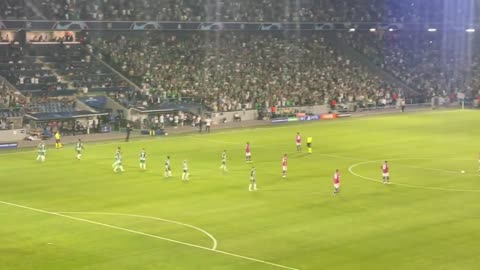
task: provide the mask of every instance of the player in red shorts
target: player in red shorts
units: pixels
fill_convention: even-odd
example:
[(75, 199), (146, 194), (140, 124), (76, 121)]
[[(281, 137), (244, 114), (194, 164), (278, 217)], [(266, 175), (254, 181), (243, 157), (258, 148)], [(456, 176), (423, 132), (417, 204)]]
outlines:
[(297, 132), (295, 142), (296, 140), (296, 144), (297, 152), (301, 152), (301, 137), (299, 132)]
[(247, 142), (246, 145), (245, 150), (246, 158), (246, 162), (251, 162), (251, 150), (249, 142)]
[(334, 196), (338, 194), (339, 193), (340, 183), (340, 174), (338, 169), (337, 168), (334, 174), (333, 180), (334, 190)]
[(286, 177), (287, 169), (287, 162), (288, 162), (287, 158), (287, 154), (284, 154), (284, 155), (282, 159), (282, 177), (284, 178)]
[(385, 161), (381, 166), (383, 182), (385, 184), (390, 184), (389, 170), (388, 161)]

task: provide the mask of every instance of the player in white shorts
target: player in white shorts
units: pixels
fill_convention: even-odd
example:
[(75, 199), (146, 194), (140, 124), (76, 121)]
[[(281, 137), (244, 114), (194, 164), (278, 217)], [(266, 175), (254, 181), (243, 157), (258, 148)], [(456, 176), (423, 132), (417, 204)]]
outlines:
[(386, 161), (381, 165), (382, 175), (383, 183), (386, 184), (390, 184), (389, 168), (388, 161)]
[(257, 191), (256, 180), (256, 172), (255, 167), (252, 167), (251, 169), (250, 178), (249, 191)]
[(221, 163), (220, 169), (224, 170), (222, 171), (227, 171), (227, 164), (226, 166), (227, 160), (227, 154), (225, 149), (222, 154)]
[(189, 174), (187, 160), (184, 160), (183, 162), (182, 169), (183, 167), (182, 180), (184, 181), (188, 181), (189, 179)]
[(338, 169), (337, 168), (334, 174), (333, 179), (334, 190), (333, 195), (335, 196), (339, 193), (340, 183), (340, 174)]
[(302, 148), (301, 150), (301, 142), (302, 144), (301, 140), (302, 140), (299, 132), (297, 132), (296, 139), (295, 137), (297, 151), (300, 152), (301, 152)]
[(249, 142), (247, 142), (245, 147), (246, 161), (247, 162), (251, 162), (251, 150)]

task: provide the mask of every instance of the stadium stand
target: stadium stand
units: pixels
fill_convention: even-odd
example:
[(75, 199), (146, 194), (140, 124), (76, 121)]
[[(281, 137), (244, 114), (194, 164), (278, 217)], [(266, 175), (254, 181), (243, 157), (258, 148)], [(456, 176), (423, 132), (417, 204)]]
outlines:
[[(8, 48), (12, 52), (1, 57), (0, 72), (4, 87), (0, 90), (0, 117), (3, 123), (8, 122), (15, 117), (27, 116), (29, 122), (34, 122), (43, 129), (45, 124), (49, 125), (53, 122), (60, 121), (65, 124), (63, 130), (67, 133), (73, 134), (81, 132), (87, 132), (88, 128), (83, 128), (81, 123), (73, 119), (97, 119), (96, 123), (101, 124), (97, 117), (105, 115), (105, 111), (99, 112), (85, 104), (78, 106), (77, 96), (92, 91), (102, 93), (106, 91), (119, 91), (124, 83), (117, 74), (108, 67), (91, 57), (88, 47), (79, 44), (75, 45), (67, 45), (61, 44), (45, 44), (27, 45), (21, 48), (20, 53), (16, 50)], [(95, 125), (93, 130), (99, 130), (99, 126)], [(9, 89), (5, 90), (7, 85)]]
[(25, 0), (2, 0), (4, 1), (0, 1), (0, 19), (26, 19), (27, 17), (31, 17), (31, 13), (29, 7), (28, 9), (25, 3)]
[[(343, 34), (342, 38), (351, 46), (367, 56), (377, 65), (395, 76), (411, 87), (430, 96), (437, 95), (448, 95), (459, 91), (470, 93), (479, 88), (478, 74), (478, 57), (473, 55), (477, 55), (478, 45), (469, 49), (474, 50), (468, 53), (467, 42), (471, 37), (464, 33), (457, 34), (455, 37), (447, 36), (452, 34), (442, 34), (423, 31), (412, 32), (398, 31), (399, 32), (369, 33), (351, 33), (347, 35)], [(464, 47), (459, 50), (459, 46)]]
[[(20, 93), (4, 92), (0, 95), (0, 108), (7, 109), (22, 107), (24, 112), (40, 114), (76, 113), (76, 101), (89, 102), (103, 111), (111, 99), (119, 104), (113, 109), (119, 111), (133, 109), (148, 111), (172, 110), (172, 105), (193, 111), (200, 110), (199, 103), (214, 112), (321, 104), (355, 103), (360, 109), (397, 104), (399, 99), (413, 97), (418, 101), (429, 101), (433, 95), (450, 96), (459, 91), (469, 92), (473, 96), (480, 85), (478, 57), (455, 54), (455, 44), (458, 39), (439, 32), (384, 31), (380, 29), (372, 33), (356, 31), (330, 34), (295, 31), (288, 32), (185, 32), (179, 31), (118, 34), (81, 32), (82, 40), (74, 40), (74, 35), (27, 36), (26, 44), (32, 41), (43, 44), (12, 46), (0, 50), (0, 75), (6, 78)], [(356, 23), (368, 22), (409, 23), (459, 23), (462, 17), (470, 19), (468, 6), (437, 0), (430, 1), (416, 0), (401, 1), (387, 0), (300, 0), (296, 1), (250, 0), (217, 1), (209, 0), (171, 0), (165, 1), (143, 0), (136, 1), (118, 0), (89, 1), (85, 0), (64, 0), (22, 1), (5, 0), (0, 3), (0, 19), (44, 18), (62, 20), (146, 20), (196, 22), (216, 21), (227, 22), (350, 22), (353, 29)], [(357, 57), (344, 48), (343, 43), (364, 57)], [(460, 66), (470, 72), (458, 72)], [(81, 44), (62, 44), (74, 41)], [(96, 96), (82, 98), (86, 94)]]
[[(170, 21), (209, 21), (266, 22), (308, 22), (312, 21), (335, 22), (408, 22), (412, 23), (424, 21), (429, 22), (443, 22), (442, 16), (446, 1), (435, 0), (431, 1), (415, 0), (404, 1), (386, 0), (363, 0), (359, 1), (341, 0), (304, 0), (290, 1), (268, 0), (231, 0), (227, 1), (199, 0), (170, 0), (166, 1), (146, 0), (133, 1), (125, 0), (106, 0), (100, 1), (78, 0), (46, 0), (42, 1), (32, 1), (35, 5), (43, 18), (66, 20), (147, 20)], [(23, 1), (5, 0), (0, 6), (0, 18), (22, 18), (35, 16), (34, 12)], [(456, 10), (461, 15), (468, 14), (468, 10)]]
[(137, 39), (127, 39), (123, 36), (113, 39), (98, 39), (93, 42), (94, 47), (98, 48), (106, 60), (135, 81), (143, 86), (137, 95), (153, 102), (171, 98), (190, 97), (201, 100), (214, 111), (224, 111), (262, 107), (322, 104), (328, 103), (332, 100), (343, 101), (358, 101), (362, 107), (372, 103), (393, 103), (392, 96), (397, 89), (358, 63), (346, 57), (329, 44), (327, 36), (321, 34), (293, 35), (254, 33), (204, 33), (200, 34), (161, 33)]

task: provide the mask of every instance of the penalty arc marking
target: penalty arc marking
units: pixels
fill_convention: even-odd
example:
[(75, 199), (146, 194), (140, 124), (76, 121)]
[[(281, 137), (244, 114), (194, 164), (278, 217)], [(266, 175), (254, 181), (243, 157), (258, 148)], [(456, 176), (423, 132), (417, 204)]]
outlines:
[(217, 241), (213, 235), (202, 229), (189, 224), (187, 224), (180, 222), (161, 218), (150, 216), (141, 215), (129, 214), (118, 213), (102, 212), (65, 212), (61, 211), (63, 212), (55, 212), (53, 213), (64, 214), (78, 214), (99, 215), (121, 216), (123, 216), (139, 218), (155, 220), (166, 222), (174, 224), (191, 228), (196, 230), (204, 234), (211, 239), (213, 243), (212, 250), (216, 250), (218, 245)]
[(300, 270), (300, 269), (287, 266), (254, 258), (241, 255), (220, 250), (189, 243), (167, 238), (134, 230), (129, 229), (104, 223), (98, 222), (92, 220), (81, 218), (76, 217), (65, 214), (40, 209), (26, 206), (9, 202), (4, 201), (0, 201), (0, 204), (2, 204), (33, 211), (51, 215), (61, 217), (92, 224), (135, 234), (149, 237), (166, 241), (187, 246), (200, 249), (217, 253), (234, 257), (250, 261), (272, 266), (279, 268), (293, 270)]
[[(414, 185), (400, 183), (390, 182), (391, 185), (403, 186), (404, 187), (415, 188), (433, 190), (445, 191), (454, 192), (480, 192), (480, 190), (472, 189), (457, 189), (447, 188), (433, 187)], [(372, 160), (374, 161), (369, 161), (361, 162), (351, 165), (348, 169), (348, 170), (352, 175), (356, 176), (365, 180), (381, 183), (383, 183), (383, 181), (381, 180), (368, 177), (360, 175), (360, 174), (354, 172), (353, 169), (354, 168), (358, 166), (366, 164), (373, 163), (383, 162), (385, 160)], [(442, 171), (448, 173), (452, 173), (452, 171)], [(401, 159), (404, 160), (416, 160), (414, 159)], [(425, 169), (432, 170), (432, 168), (431, 168), (427, 168)], [(414, 167), (420, 169), (423, 167)], [(441, 171), (443, 170), (436, 169), (434, 170)]]

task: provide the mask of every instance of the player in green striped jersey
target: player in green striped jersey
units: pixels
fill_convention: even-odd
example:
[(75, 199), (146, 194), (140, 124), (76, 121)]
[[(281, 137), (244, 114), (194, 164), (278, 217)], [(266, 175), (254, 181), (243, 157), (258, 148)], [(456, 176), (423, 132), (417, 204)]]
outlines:
[(188, 181), (189, 179), (189, 174), (187, 160), (185, 160), (183, 161), (182, 170), (183, 168), (182, 179), (184, 181)]
[(78, 139), (78, 141), (75, 145), (75, 149), (77, 153), (76, 157), (79, 161), (81, 159), (83, 150), (84, 148), (83, 144), (81, 140), (82, 139)]
[(221, 164), (220, 169), (224, 170), (222, 171), (227, 171), (227, 164), (226, 166), (227, 160), (227, 154), (225, 149), (222, 154)]
[(170, 158), (168, 155), (167, 158), (165, 161), (165, 168), (164, 177), (170, 177), (172, 176), (170, 162)]
[(120, 147), (118, 147), (116, 153), (115, 157), (115, 161), (112, 166), (113, 168), (114, 166), (114, 172), (118, 172), (120, 170), (122, 173), (124, 170), (122, 163), (122, 159)]
[(41, 142), (38, 146), (38, 155), (36, 160), (39, 161), (40, 159), (40, 161), (44, 162), (46, 157), (47, 147), (45, 144), (46, 143)]
[(139, 166), (140, 164), (140, 169), (146, 170), (146, 157), (147, 155), (145, 150), (143, 148), (142, 151), (141, 151), (139, 156), (140, 160), (138, 161), (140, 161)]
[(255, 167), (252, 167), (251, 169), (250, 176), (250, 180), (249, 191), (257, 191), (256, 180), (256, 171)]

